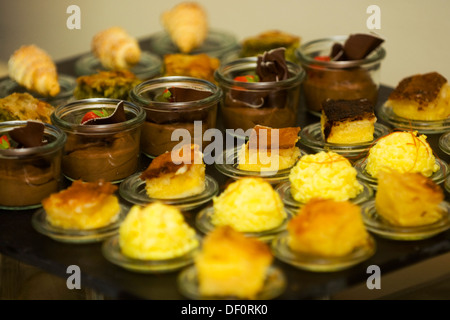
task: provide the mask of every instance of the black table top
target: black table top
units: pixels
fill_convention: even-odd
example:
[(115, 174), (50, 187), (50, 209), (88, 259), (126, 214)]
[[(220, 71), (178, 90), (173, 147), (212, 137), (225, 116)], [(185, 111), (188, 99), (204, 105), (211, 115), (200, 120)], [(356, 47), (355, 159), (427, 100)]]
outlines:
[[(178, 292), (177, 282), (178, 272), (158, 274), (143, 274), (131, 272), (114, 265), (104, 258), (101, 252), (101, 243), (83, 244), (68, 244), (55, 241), (35, 231), (31, 224), (31, 217), (34, 211), (14, 211), (0, 210), (0, 253), (67, 279), (67, 266), (78, 265), (81, 271), (82, 286), (89, 287), (113, 299), (139, 299), (172, 300), (186, 299)], [(278, 299), (282, 300), (323, 298), (337, 293), (354, 285), (365, 283), (369, 275), (366, 268), (371, 265), (379, 266), (383, 274), (403, 268), (450, 251), (450, 230), (431, 238), (418, 241), (397, 241), (384, 239), (374, 235), (377, 247), (376, 252), (370, 259), (343, 271), (318, 273), (298, 269), (275, 259), (274, 264), (282, 269), (287, 279), (287, 288)], [(303, 126), (320, 120), (306, 111), (302, 102), (299, 115), (298, 125)], [(439, 135), (426, 135), (438, 158), (448, 162), (450, 158), (438, 148)], [(73, 67), (76, 57), (58, 64), (59, 73), (74, 74)], [(207, 173), (216, 178), (222, 187), (228, 179), (223, 176), (212, 166), (207, 166)], [(378, 106), (385, 101), (392, 88), (380, 86)], [(197, 212), (187, 212), (184, 217), (192, 225)], [(149, 159), (142, 157), (142, 169), (148, 165)], [(447, 200), (450, 195), (446, 192)]]

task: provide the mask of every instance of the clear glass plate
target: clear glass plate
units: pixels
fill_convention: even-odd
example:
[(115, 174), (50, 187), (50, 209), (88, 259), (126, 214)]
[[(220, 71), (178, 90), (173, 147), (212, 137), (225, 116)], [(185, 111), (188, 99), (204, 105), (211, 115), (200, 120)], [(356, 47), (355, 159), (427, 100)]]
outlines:
[[(199, 290), (198, 274), (195, 265), (187, 268), (181, 271), (177, 279), (178, 288), (185, 297), (195, 300), (239, 300), (239, 298), (227, 296), (202, 296)], [(276, 298), (284, 292), (286, 287), (286, 280), (282, 270), (274, 266), (270, 266), (267, 271), (266, 279), (260, 292), (256, 295), (255, 300), (268, 300)]]
[[(238, 179), (250, 177), (259, 177), (272, 184), (277, 184), (284, 181), (288, 180), (291, 168), (284, 169), (276, 171), (252, 171), (242, 170), (238, 168), (238, 153), (241, 148), (234, 148), (232, 149), (224, 150), (221, 156), (222, 163), (215, 163), (216, 169), (221, 173), (233, 179)], [(300, 150), (300, 154), (299, 159), (306, 154), (303, 150)]]
[[(143, 80), (151, 79), (155, 77), (160, 75), (162, 71), (162, 63), (161, 59), (157, 56), (149, 52), (143, 51), (141, 54), (141, 58), (139, 62), (129, 70), (133, 73), (140, 79)], [(84, 55), (77, 60), (75, 64), (75, 71), (78, 76), (89, 75), (94, 74), (98, 72), (108, 70), (102, 66), (99, 59), (95, 57), (92, 53), (87, 53), (89, 54)]]
[(326, 143), (323, 138), (320, 122), (305, 126), (300, 132), (300, 138), (299, 142), (305, 146), (308, 147), (317, 152), (324, 151), (332, 151), (341, 155), (351, 160), (359, 159), (365, 156), (370, 148), (376, 140), (390, 133), (392, 131), (387, 127), (380, 123), (374, 123), (374, 140), (368, 142), (353, 144), (342, 144)]
[(101, 241), (118, 233), (119, 227), (122, 222), (128, 213), (129, 207), (125, 205), (121, 204), (121, 210), (116, 221), (111, 224), (101, 228), (87, 230), (69, 229), (65, 229), (51, 225), (47, 220), (47, 216), (45, 211), (43, 208), (38, 210), (33, 214), (31, 222), (36, 231), (57, 241), (69, 243), (88, 243)]
[(325, 257), (303, 254), (292, 250), (288, 244), (289, 234), (288, 232), (284, 232), (272, 241), (271, 245), (272, 251), (275, 257), (284, 262), (300, 269), (317, 272), (331, 272), (340, 271), (349, 268), (366, 260), (373, 256), (376, 250), (376, 243), (373, 237), (370, 234), (368, 240), (369, 245), (356, 248), (348, 255), (340, 257)]
[(440, 149), (448, 155), (450, 155), (450, 132), (448, 132), (446, 133), (441, 135), (439, 139), (439, 145)]
[(382, 237), (393, 240), (403, 240), (410, 241), (426, 239), (448, 230), (450, 227), (450, 204), (444, 201), (440, 204), (440, 208), (447, 214), (442, 219), (434, 223), (422, 226), (405, 227), (401, 226), (397, 226), (387, 222), (384, 218), (377, 214), (374, 200), (362, 204), (362, 214), (364, 223), (369, 231), (374, 233)]
[[(226, 54), (238, 48), (238, 43), (236, 37), (232, 34), (224, 31), (216, 30), (210, 30), (203, 44), (189, 53), (193, 55), (202, 53), (206, 53), (210, 56), (221, 59)], [(167, 54), (180, 53), (178, 47), (173, 43), (169, 34), (165, 31), (161, 31), (151, 36), (149, 40), (150, 44), (150, 51), (162, 57)]]
[[(144, 273), (162, 273), (175, 271), (193, 263), (196, 255), (199, 251), (200, 245), (199, 246), (183, 255), (172, 259), (156, 260), (141, 260), (128, 257), (122, 253), (119, 242), (119, 236), (117, 235), (104, 241), (102, 245), (102, 253), (106, 259), (112, 263), (130, 271)], [(201, 238), (197, 236), (200, 244)]]
[(24, 87), (20, 85), (15, 81), (9, 78), (7, 78), (0, 82), (0, 98), (3, 98), (13, 93), (28, 93), (37, 99), (46, 102), (55, 107), (68, 102), (69, 100), (73, 99), (73, 92), (76, 86), (76, 80), (74, 77), (67, 75), (61, 74), (57, 76), (60, 87), (60, 93), (54, 97), (48, 97), (42, 96), (36, 92), (30, 91)]
[(450, 118), (443, 120), (426, 121), (420, 120), (413, 120), (404, 118), (399, 116), (394, 113), (393, 109), (383, 104), (380, 108), (378, 112), (378, 116), (383, 120), (388, 123), (395, 128), (400, 129), (413, 131), (417, 131), (423, 134), (434, 134), (446, 132), (450, 129)]
[[(262, 231), (258, 232), (244, 232), (244, 236), (245, 235), (249, 237), (254, 237), (260, 240), (265, 242), (270, 241), (278, 234), (286, 230), (287, 224), (291, 217), (292, 217), (290, 211), (285, 210), (286, 216), (279, 226), (272, 229)], [(206, 234), (212, 231), (216, 226), (212, 222), (212, 218), (214, 214), (214, 210), (212, 206), (208, 206), (200, 211), (196, 216), (195, 222), (196, 226), (202, 233)]]
[[(281, 183), (275, 187), (275, 191), (279, 193), (280, 197), (285, 205), (287, 207), (296, 210), (303, 206), (304, 204), (295, 200), (292, 196), (291, 191), (291, 184), (289, 180), (285, 182)], [(348, 200), (355, 204), (360, 204), (372, 198), (374, 194), (372, 187), (369, 184), (362, 181), (357, 181), (363, 186), (363, 190), (354, 198)]]
[(147, 194), (145, 187), (146, 187), (146, 182), (140, 178), (142, 172), (138, 172), (126, 178), (119, 186), (119, 194), (126, 200), (134, 204), (141, 205), (145, 205), (157, 201), (170, 205), (176, 206), (181, 210), (186, 210), (188, 211), (194, 209), (211, 200), (219, 191), (219, 186), (216, 180), (209, 175), (205, 175), (205, 188), (203, 192), (197, 195), (183, 198), (171, 199), (160, 199), (150, 198)]
[(445, 182), (444, 186), (446, 190), (446, 191), (450, 193), (450, 176), (449, 174), (445, 180)]
[[(377, 189), (378, 179), (371, 176), (366, 170), (367, 162), (367, 158), (357, 160), (354, 164), (355, 169), (358, 171), (358, 178), (367, 183), (373, 188)], [(436, 158), (436, 163), (439, 167), (439, 170), (432, 174), (429, 178), (437, 184), (441, 184), (444, 181), (448, 174), (448, 165), (442, 160)]]

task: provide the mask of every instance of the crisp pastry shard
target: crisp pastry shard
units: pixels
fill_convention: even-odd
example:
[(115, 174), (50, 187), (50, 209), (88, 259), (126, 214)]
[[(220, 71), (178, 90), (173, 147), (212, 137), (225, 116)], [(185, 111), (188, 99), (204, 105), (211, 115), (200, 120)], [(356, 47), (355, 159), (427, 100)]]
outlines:
[(98, 58), (104, 67), (110, 70), (120, 70), (129, 69), (139, 62), (141, 55), (141, 50), (138, 41), (127, 33), (123, 28), (115, 26), (117, 27), (111, 27), (98, 33), (93, 37), (91, 45), (93, 54)]
[(8, 68), (9, 76), (19, 84), (31, 91), (33, 91), (43, 96), (56, 96), (60, 91), (60, 86), (58, 80), (57, 68), (51, 57), (42, 49), (34, 45), (24, 45), (14, 52), (11, 56), (8, 62)]
[(413, 75), (402, 80), (393, 91), (386, 102), (386, 106), (392, 108), (393, 112), (397, 115), (404, 118), (414, 120), (421, 120), (426, 121), (447, 119), (450, 115), (450, 86), (446, 78), (436, 72), (429, 72), (431, 73)]
[(376, 210), (378, 214), (392, 224), (399, 226), (418, 226), (430, 224), (440, 220), (443, 216), (443, 212), (438, 205), (444, 200), (444, 193), (440, 186), (434, 183), (431, 179), (426, 177), (419, 173), (402, 173), (393, 170), (391, 171), (380, 171), (378, 178), (378, 186), (375, 201)]
[(189, 53), (193, 50), (201, 45), (205, 41), (208, 31), (208, 19), (206, 11), (200, 5), (195, 2), (181, 2), (170, 10), (164, 12), (161, 16), (162, 23), (169, 34), (172, 40), (182, 53)]
[(301, 127), (290, 127), (277, 129), (259, 125), (254, 127), (247, 143), (242, 146), (238, 154), (238, 168), (242, 170), (251, 171), (277, 171), (293, 167), (300, 156), (300, 150), (296, 145), (299, 138), (298, 133)]
[(198, 273), (199, 291), (202, 296), (233, 297), (241, 299), (255, 299), (263, 287), (266, 279), (267, 270), (273, 261), (273, 257), (267, 244), (255, 238), (246, 237), (241, 233), (229, 226), (217, 227), (204, 238), (202, 250), (195, 259), (195, 263)]
[(193, 55), (178, 53), (176, 54), (169, 54), (165, 55), (163, 60), (164, 64), (164, 76), (188, 76), (203, 79), (215, 83), (214, 73), (220, 65), (220, 61), (218, 58), (212, 57), (204, 53), (200, 54)]
[(205, 165), (203, 162), (203, 155), (199, 149), (198, 145), (186, 145), (179, 149), (165, 153), (153, 159), (147, 169), (141, 174), (140, 178), (146, 182), (146, 191), (149, 197), (159, 199), (170, 199), (188, 197), (203, 192), (205, 185)]
[(47, 103), (38, 99), (27, 93), (14, 93), (0, 99), (0, 121), (27, 120), (35, 120), (47, 123), (51, 123), (50, 117), (54, 110), (54, 107)]

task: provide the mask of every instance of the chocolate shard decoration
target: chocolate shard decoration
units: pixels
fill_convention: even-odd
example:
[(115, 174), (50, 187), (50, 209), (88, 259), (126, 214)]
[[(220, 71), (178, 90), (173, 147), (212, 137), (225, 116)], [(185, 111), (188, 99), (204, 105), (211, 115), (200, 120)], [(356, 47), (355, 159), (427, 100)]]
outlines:
[(43, 123), (35, 121), (27, 121), (26, 126), (24, 127), (14, 129), (9, 132), (9, 136), (18, 144), (18, 147), (27, 148), (36, 147), (40, 146), (44, 144), (44, 129), (45, 127)]
[(112, 114), (106, 117), (95, 118), (84, 122), (83, 125), (99, 125), (112, 124), (117, 123), (124, 122), (127, 120), (123, 104), (123, 101), (120, 101)]
[(170, 91), (171, 95), (171, 101), (174, 102), (187, 102), (201, 100), (206, 98), (212, 95), (213, 93), (209, 91), (192, 89), (188, 88), (178, 87), (172, 87), (168, 89)]
[[(341, 45), (336, 46), (336, 44), (333, 46), (330, 55), (333, 60), (337, 61), (341, 61), (360, 60), (365, 58), (372, 52), (382, 44), (385, 40), (378, 36), (371, 34), (365, 34), (360, 33), (356, 34), (353, 34), (348, 37), (343, 46)], [(339, 46), (342, 48), (339, 51)]]
[(285, 53), (286, 49), (283, 47), (264, 52), (262, 55), (258, 55), (256, 72), (259, 77), (261, 82), (265, 82), (286, 80), (289, 76), (288, 69), (285, 58)]

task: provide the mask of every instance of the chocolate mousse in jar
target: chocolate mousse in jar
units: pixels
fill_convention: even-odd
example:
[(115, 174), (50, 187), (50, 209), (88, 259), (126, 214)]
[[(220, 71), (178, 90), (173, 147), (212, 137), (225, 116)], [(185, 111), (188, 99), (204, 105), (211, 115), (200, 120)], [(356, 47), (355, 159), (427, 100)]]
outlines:
[(242, 133), (258, 125), (268, 126), (274, 128), (280, 128), (296, 126), (301, 92), (301, 84), (305, 76), (303, 69), (298, 65), (285, 60), (285, 48), (276, 48), (256, 57), (241, 58), (229, 62), (219, 67), (215, 73), (215, 78), (224, 93), (221, 105), (221, 114), (225, 128), (234, 130), (235, 136), (248, 135)]
[(145, 113), (141, 108), (128, 101), (102, 98), (94, 98), (75, 101), (57, 108), (51, 116), (51, 122), (66, 133), (67, 139), (62, 160), (62, 174), (70, 180), (78, 180), (93, 182), (101, 179), (113, 183), (118, 183), (127, 177), (136, 172), (139, 164), (141, 127), (145, 119)]
[(141, 143), (141, 150), (146, 156), (153, 158), (168, 151), (172, 151), (177, 145), (185, 143), (194, 143), (201, 146), (203, 150), (211, 141), (204, 136), (205, 130), (216, 128), (217, 111), (219, 102), (222, 96), (222, 90), (211, 82), (198, 78), (179, 76), (167, 76), (146, 81), (133, 88), (130, 93), (131, 101), (145, 110), (146, 118), (142, 128)]
[(7, 121), (0, 123), (0, 208), (14, 210), (31, 209), (41, 207), (41, 201), (51, 194), (59, 191), (62, 182), (61, 167), (61, 160), (66, 137), (65, 133), (53, 125), (36, 121)]
[(376, 105), (378, 97), (381, 63), (387, 53), (381, 45), (385, 40), (374, 34), (353, 34), (349, 36), (337, 36), (316, 40), (303, 44), (297, 49), (296, 53), (301, 65), (306, 72), (306, 78), (302, 84), (307, 111), (319, 117), (322, 109), (322, 102), (328, 99), (338, 100), (342, 99), (346, 100), (367, 99)]

